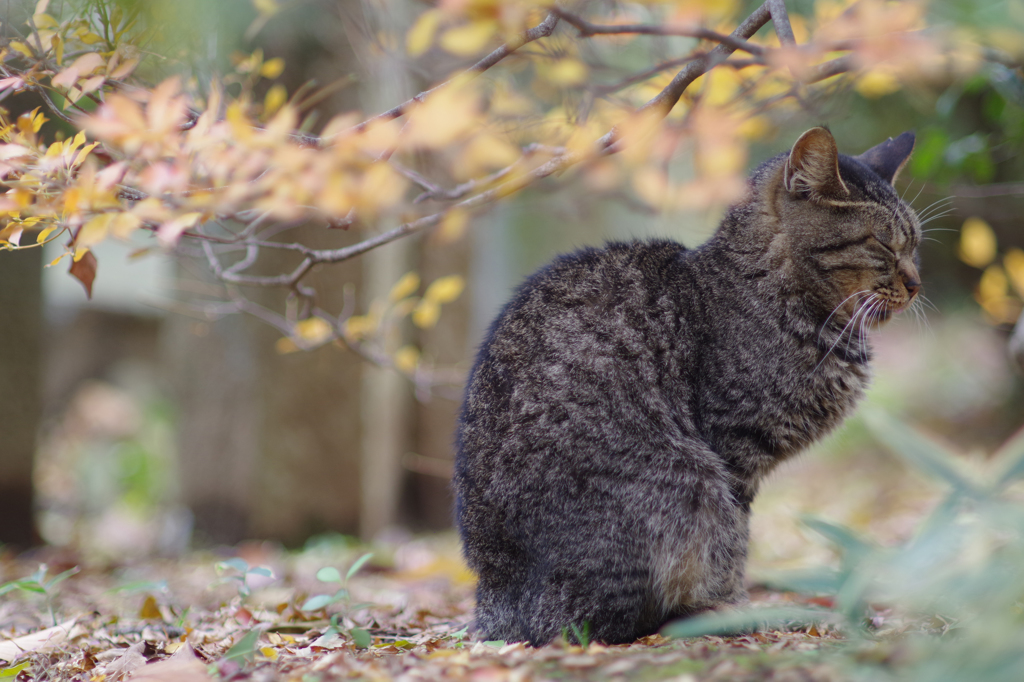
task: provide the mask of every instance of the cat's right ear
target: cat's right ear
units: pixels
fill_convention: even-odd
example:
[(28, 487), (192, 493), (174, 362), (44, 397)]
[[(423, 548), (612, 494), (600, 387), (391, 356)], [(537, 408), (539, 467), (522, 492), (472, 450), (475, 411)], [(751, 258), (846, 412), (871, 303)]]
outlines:
[(816, 127), (805, 132), (795, 143), (786, 162), (784, 172), (784, 183), (787, 190), (794, 194), (803, 193), (813, 200), (842, 199), (848, 197), (850, 193), (840, 176), (838, 162), (838, 151), (834, 138), (826, 128)]
[(890, 138), (872, 148), (853, 158), (863, 163), (888, 183), (893, 184), (897, 176), (906, 164), (914, 147), (915, 141), (914, 133), (907, 131), (895, 138)]

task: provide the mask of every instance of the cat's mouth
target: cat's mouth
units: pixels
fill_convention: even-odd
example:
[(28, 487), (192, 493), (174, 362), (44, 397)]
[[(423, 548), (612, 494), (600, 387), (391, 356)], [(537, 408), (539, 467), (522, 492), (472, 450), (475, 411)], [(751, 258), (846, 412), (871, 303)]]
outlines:
[(872, 305), (868, 305), (863, 313), (866, 318), (873, 323), (880, 324), (886, 322), (897, 314), (902, 312), (910, 306), (912, 299), (905, 302), (899, 303), (888, 301), (877, 301)]

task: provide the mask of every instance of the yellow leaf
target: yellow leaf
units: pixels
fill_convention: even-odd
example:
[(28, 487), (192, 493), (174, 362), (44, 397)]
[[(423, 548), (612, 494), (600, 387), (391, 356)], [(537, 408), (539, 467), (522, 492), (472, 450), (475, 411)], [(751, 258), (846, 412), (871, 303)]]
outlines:
[(62, 63), (64, 51), (64, 42), (63, 37), (56, 32), (51, 39), (51, 44), (54, 50), (54, 57), (58, 67)]
[(1009, 250), (1004, 257), (1004, 267), (1017, 293), (1020, 297), (1024, 298), (1024, 251), (1015, 247)]
[(92, 246), (101, 242), (106, 238), (110, 230), (111, 225), (116, 216), (114, 213), (102, 213), (91, 218), (83, 225), (79, 232), (75, 244), (80, 247), (87, 247)]
[(969, 217), (962, 226), (959, 253), (960, 260), (973, 267), (983, 268), (991, 263), (995, 259), (997, 246), (995, 236), (990, 226), (983, 219), (976, 217)]
[(56, 19), (50, 15), (45, 13), (38, 13), (33, 16), (33, 21), (37, 29), (49, 29), (59, 25)]
[(566, 86), (571, 86), (578, 85), (586, 81), (588, 76), (588, 72), (587, 68), (581, 61), (571, 58), (565, 58), (556, 61), (543, 72), (548, 81), (557, 85)]
[(100, 143), (94, 142), (85, 146), (77, 155), (71, 164), (71, 167), (74, 168), (82, 164), (91, 152)]
[(105, 61), (99, 53), (91, 52), (82, 55), (76, 59), (73, 63), (59, 74), (55, 76), (51, 79), (51, 83), (55, 86), (61, 86), (69, 88), (73, 86), (79, 77), (90, 75), (96, 69), (105, 64)]
[(431, 9), (420, 15), (407, 34), (406, 43), (407, 54), (411, 57), (418, 57), (427, 51), (433, 42), (442, 15), (439, 9)]
[(512, 165), (521, 158), (521, 151), (510, 143), (494, 135), (486, 134), (472, 136), (459, 158), (459, 162), (455, 169), (458, 176), (468, 179), (475, 176), (484, 170), (495, 170)]
[(79, 189), (74, 187), (67, 190), (64, 195), (64, 214), (73, 214), (77, 212), (81, 193)]
[(79, 262), (85, 255), (89, 253), (90, 249), (86, 247), (79, 246), (74, 250), (73, 262)]
[(296, 352), (301, 349), (289, 338), (285, 337), (279, 339), (275, 344), (275, 351), (280, 354), (286, 354)]
[(110, 232), (119, 239), (126, 239), (137, 229), (141, 226), (142, 222), (139, 217), (131, 213), (117, 213), (109, 226)]
[(103, 38), (95, 33), (90, 32), (86, 32), (78, 37), (86, 44), (91, 45), (98, 43), (103, 42)]
[(441, 36), (440, 45), (447, 51), (458, 56), (472, 56), (482, 50), (496, 33), (498, 26), (497, 22), (492, 20), (482, 20), (471, 22), (448, 30)]
[(435, 302), (439, 304), (448, 303), (457, 299), (464, 289), (465, 284), (463, 278), (458, 275), (449, 275), (435, 280), (427, 289), (424, 295), (425, 300)]
[(877, 98), (890, 94), (899, 90), (901, 86), (897, 78), (892, 74), (888, 72), (874, 70), (876, 71), (870, 71), (859, 78), (855, 85), (856, 90), (865, 97), (873, 99)]
[(406, 345), (396, 351), (393, 360), (396, 368), (405, 373), (410, 374), (414, 372), (419, 362), (420, 352), (416, 347)]
[(278, 651), (272, 647), (261, 647), (260, 651), (263, 656), (271, 660), (276, 660), (278, 656)]
[(50, 0), (38, 0), (38, 1), (32, 14), (37, 15), (45, 13), (48, 7)]
[(139, 618), (144, 619), (162, 620), (163, 617), (156, 600), (152, 595), (147, 595), (139, 612)]
[(361, 316), (353, 315), (346, 320), (345, 325), (345, 331), (346, 335), (356, 339), (364, 338), (374, 332), (377, 328), (377, 321), (368, 316)]
[(58, 264), (64, 257), (68, 255), (68, 252), (63, 252), (49, 263), (48, 263), (46, 267), (52, 267)]
[(44, 243), (49, 236), (55, 231), (61, 228), (55, 226), (46, 228), (40, 231), (36, 239), (36, 243)]
[(274, 79), (280, 76), (285, 67), (285, 61), (281, 58), (274, 58), (266, 61), (260, 68), (260, 75), (269, 79)]
[(416, 326), (424, 329), (433, 327), (438, 321), (440, 314), (440, 306), (436, 301), (425, 298), (416, 306), (412, 314), (412, 321)]
[(321, 318), (317, 317), (313, 317), (297, 322), (294, 326), (295, 335), (307, 343), (315, 345), (322, 343), (327, 340), (332, 336), (332, 329), (329, 323)]
[(268, 91), (265, 98), (264, 107), (264, 115), (269, 116), (273, 114), (284, 105), (288, 98), (286, 86), (280, 84), (274, 84)]
[(23, 43), (19, 41), (10, 41), (8, 44), (10, 48), (18, 52), (27, 57), (32, 58), (33, 54), (31, 50), (28, 46)]
[(158, 239), (162, 245), (166, 247), (175, 244), (178, 240), (181, 234), (197, 224), (202, 216), (200, 212), (190, 212), (168, 221), (164, 223), (158, 228), (157, 233)]
[(980, 298), (986, 301), (1005, 297), (1008, 293), (1008, 287), (1009, 283), (1005, 273), (999, 265), (990, 265), (983, 273), (978, 286), (978, 291)]
[(251, 123), (246, 115), (244, 107), (242, 103), (237, 100), (228, 105), (225, 115), (234, 135), (239, 141), (246, 142), (250, 140), (254, 134)]
[(464, 234), (467, 228), (469, 221), (469, 212), (463, 209), (456, 208), (451, 210), (442, 218), (441, 223), (437, 231), (438, 237), (441, 241), (446, 243), (455, 241), (461, 238)]
[(475, 124), (479, 109), (477, 98), (466, 89), (450, 85), (429, 95), (423, 103), (411, 108), (407, 115), (408, 122), (403, 133), (405, 141), (413, 147), (440, 148), (446, 147), (468, 134)]
[(388, 298), (392, 303), (399, 301), (413, 294), (419, 287), (420, 283), (420, 279), (417, 273), (413, 272), (408, 272), (397, 281), (389, 293)]

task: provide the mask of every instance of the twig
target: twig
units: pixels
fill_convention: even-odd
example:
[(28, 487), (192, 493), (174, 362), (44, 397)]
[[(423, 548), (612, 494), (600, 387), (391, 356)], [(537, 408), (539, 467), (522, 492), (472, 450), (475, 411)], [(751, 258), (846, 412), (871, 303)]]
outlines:
[(796, 46), (796, 41), (795, 37), (784, 0), (766, 0), (771, 16), (773, 26), (776, 33), (782, 46)]
[[(558, 22), (558, 17), (553, 11), (539, 24), (499, 47), (467, 69), (465, 73), (481, 74), (523, 46), (529, 43), (544, 37), (550, 36)], [(421, 103), (429, 94), (447, 86), (452, 81), (449, 80), (421, 93), (406, 101), (382, 113), (368, 119), (351, 128), (348, 132), (361, 132), (369, 125), (379, 120), (391, 120), (402, 116), (409, 107), (416, 103)]]
[(808, 84), (817, 82), (848, 71), (854, 66), (854, 59), (852, 55), (846, 55), (815, 66), (804, 76), (804, 82)]
[(589, 37), (597, 35), (641, 34), (650, 35), (689, 37), (712, 41), (758, 56), (763, 55), (765, 51), (763, 47), (737, 37), (736, 33), (727, 35), (699, 27), (692, 28), (675, 25), (670, 26), (642, 24), (616, 25), (600, 25), (591, 23), (573, 14), (559, 8), (554, 8), (551, 12), (578, 29), (580, 37)]
[[(661, 92), (642, 106), (637, 112), (642, 112), (657, 109), (664, 118), (679, 100), (686, 89), (692, 82), (712, 68), (725, 61), (735, 49), (725, 44), (719, 44), (704, 56), (688, 63)], [(762, 4), (749, 15), (740, 26), (735, 29), (731, 35), (747, 40), (770, 20), (770, 14), (767, 4)], [(609, 153), (614, 153), (618, 148), (613, 149), (618, 137), (618, 130), (615, 127), (598, 140), (598, 144)]]

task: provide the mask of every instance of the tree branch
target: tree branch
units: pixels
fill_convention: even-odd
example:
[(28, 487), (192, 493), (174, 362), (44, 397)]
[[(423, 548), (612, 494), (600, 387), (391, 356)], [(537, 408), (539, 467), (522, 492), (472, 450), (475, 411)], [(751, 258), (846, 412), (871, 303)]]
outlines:
[(796, 41), (784, 0), (766, 0), (766, 4), (769, 9), (774, 29), (782, 46), (796, 46)]
[[(558, 22), (559, 17), (552, 11), (540, 24), (528, 30), (496, 49), (469, 68), (464, 72), (478, 75), (484, 72), (523, 46), (544, 37), (550, 36)], [(403, 115), (408, 108), (416, 103), (421, 103), (431, 93), (443, 88), (452, 81), (449, 80), (421, 93), (406, 101), (382, 113), (368, 119), (351, 128), (349, 132), (360, 132), (373, 122), (381, 120), (392, 120)]]
[(736, 34), (727, 35), (699, 27), (690, 28), (677, 25), (666, 26), (641, 24), (619, 25), (600, 25), (591, 23), (573, 14), (555, 7), (551, 12), (579, 30), (580, 37), (591, 37), (597, 35), (641, 34), (650, 35), (689, 37), (716, 42), (730, 47), (734, 50), (741, 50), (760, 57), (766, 51), (763, 47), (739, 38)]

